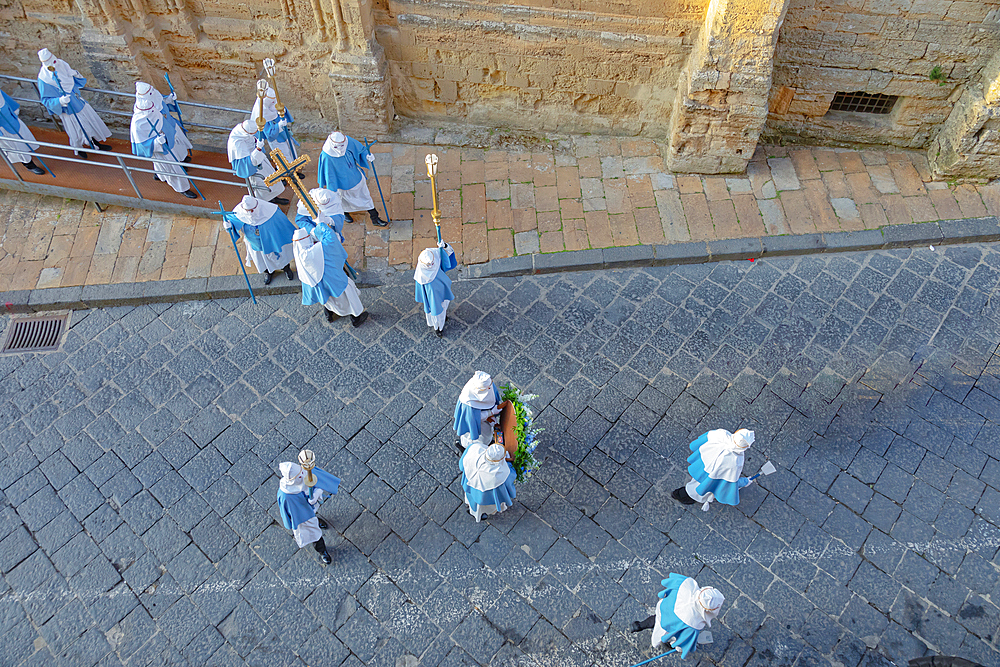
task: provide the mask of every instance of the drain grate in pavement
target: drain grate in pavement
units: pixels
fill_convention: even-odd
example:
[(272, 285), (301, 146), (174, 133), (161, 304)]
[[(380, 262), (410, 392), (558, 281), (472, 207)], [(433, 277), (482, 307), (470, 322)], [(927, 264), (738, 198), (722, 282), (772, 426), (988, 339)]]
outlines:
[(0, 354), (11, 354), (27, 352), (49, 352), (58, 350), (63, 340), (63, 335), (68, 327), (70, 312), (58, 315), (34, 316), (13, 318)]

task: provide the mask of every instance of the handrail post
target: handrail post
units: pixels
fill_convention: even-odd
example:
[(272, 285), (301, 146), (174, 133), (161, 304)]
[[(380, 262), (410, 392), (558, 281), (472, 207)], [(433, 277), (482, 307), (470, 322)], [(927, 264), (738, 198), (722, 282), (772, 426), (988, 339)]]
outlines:
[(144, 198), (136, 185), (132, 176), (128, 168), (124, 163), (120, 156), (116, 156), (117, 161), (125, 173), (137, 196), (141, 200), (145, 199)]
[(10, 169), (14, 174), (17, 179), (21, 182), (25, 182), (23, 178), (16, 170), (11, 162), (7, 157), (4, 151), (0, 149), (0, 156), (2, 156), (5, 163)]

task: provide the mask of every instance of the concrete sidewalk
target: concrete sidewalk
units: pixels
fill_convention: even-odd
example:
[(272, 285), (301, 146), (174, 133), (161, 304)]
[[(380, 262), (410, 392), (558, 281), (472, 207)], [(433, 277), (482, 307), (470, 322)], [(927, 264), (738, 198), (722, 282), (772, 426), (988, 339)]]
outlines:
[[(1000, 185), (932, 183), (924, 155), (916, 152), (760, 146), (745, 174), (732, 177), (675, 174), (664, 171), (664, 145), (645, 140), (585, 136), (565, 138), (541, 146), (486, 150), (442, 145), (455, 137), (425, 129), (400, 135), (399, 142), (374, 145), (380, 181), (393, 222), (388, 228), (374, 228), (363, 214), (345, 228), (346, 248), (355, 266), (382, 278), (410, 268), (418, 251), (435, 243), (429, 182), (424, 165), (425, 154), (435, 152), (440, 157), (438, 184), (444, 238), (455, 247), (460, 263), (474, 268), (491, 260), (579, 250), (782, 237), (774, 246), (787, 244), (786, 237), (871, 230), (905, 224), (993, 216), (1000, 214)], [(0, 289), (6, 292), (198, 279), (206, 285), (210, 279), (239, 275), (238, 259), (219, 221), (113, 207), (100, 214), (91, 204), (0, 190)], [(382, 206), (374, 178), (368, 183), (379, 210)], [(573, 265), (577, 260), (553, 256), (550, 263)], [(320, 144), (302, 145), (306, 152), (317, 156)], [(314, 183), (314, 163), (308, 177)]]

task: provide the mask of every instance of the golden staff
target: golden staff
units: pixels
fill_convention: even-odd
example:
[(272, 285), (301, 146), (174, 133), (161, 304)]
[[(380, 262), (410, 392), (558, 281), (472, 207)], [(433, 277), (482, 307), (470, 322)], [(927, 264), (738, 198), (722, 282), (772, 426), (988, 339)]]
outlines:
[(305, 480), (306, 487), (315, 487), (317, 480), (312, 471), (316, 464), (316, 458), (314, 452), (310, 450), (302, 450), (298, 456), (298, 460), (299, 464), (307, 473)]
[(438, 156), (435, 154), (426, 154), (425, 161), (428, 175), (431, 181), (433, 210), (432, 211), (432, 219), (436, 227), (437, 239), (439, 243), (442, 241), (441, 228), (441, 216), (438, 204), (438, 198), (436, 190), (436, 182), (435, 178), (438, 164)]
[(258, 133), (262, 133), (266, 123), (264, 119), (263, 112), (264, 99), (268, 86), (267, 82), (263, 80), (258, 80), (256, 85), (257, 93), (257, 100), (259, 111), (256, 123)]
[[(274, 91), (275, 97), (275, 107), (279, 117), (280, 118), (287, 121), (285, 117), (285, 108), (281, 101), (276, 84), (275, 77), (275, 61), (271, 58), (267, 58), (263, 60), (263, 66), (272, 90)], [(286, 141), (291, 151), (293, 161), (297, 156), (291, 136), (287, 127), (283, 130)]]

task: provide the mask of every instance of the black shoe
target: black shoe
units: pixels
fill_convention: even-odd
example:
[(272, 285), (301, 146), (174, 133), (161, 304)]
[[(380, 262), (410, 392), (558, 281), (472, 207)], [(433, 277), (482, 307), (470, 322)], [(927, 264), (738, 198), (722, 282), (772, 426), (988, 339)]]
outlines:
[(268, 285), (272, 282), (273, 275), (271, 272), (265, 271), (264, 274), (265, 275), (264, 280), (264, 285)]
[(112, 146), (105, 144), (103, 144), (92, 138), (94, 145), (98, 150), (105, 151), (112, 151)]
[(460, 438), (455, 438), (452, 444), (453, 448), (456, 452), (460, 458), (464, 452), (464, 448), (462, 446)]
[(443, 330), (437, 330), (436, 328), (435, 333), (435, 335), (440, 338), (444, 337), (443, 336)]
[(75, 152), (75, 156), (81, 159), (85, 160), (89, 159), (89, 154), (85, 152)]
[(289, 199), (281, 197), (276, 197), (272, 199), (271, 198), (270, 202), (279, 206), (283, 206), (289, 204)]
[(644, 629), (642, 626), (641, 622), (637, 621), (633, 621), (631, 624), (630, 629), (632, 633), (640, 632)]
[(188, 163), (192, 162), (192, 159), (191, 155), (187, 155), (181, 162)]
[(43, 175), (46, 173), (45, 170), (39, 167), (32, 161), (28, 160), (30, 162), (24, 163), (24, 167), (32, 173), (39, 175)]
[(368, 311), (363, 311), (361, 315), (357, 316), (351, 316), (352, 326), (357, 327), (361, 326), (368, 318)]
[(345, 212), (344, 214), (345, 222), (349, 223), (353, 223), (355, 221), (354, 220), (350, 213)]
[(329, 526), (323, 519), (317, 516), (318, 524), (320, 529), (322, 530), (326, 530), (330, 527)]
[(328, 551), (329, 550), (324, 550), (320, 555), (323, 563), (328, 565), (332, 562), (332, 558)]
[(189, 189), (181, 194), (190, 199), (196, 199), (198, 195), (191, 189)]
[(691, 505), (696, 504), (696, 501), (689, 496), (686, 491), (684, 487), (681, 487), (671, 492), (671, 497), (685, 505)]
[(333, 323), (337, 317), (334, 311), (328, 310), (326, 310), (326, 318), (328, 323)]
[(283, 270), (288, 280), (294, 280), (295, 276), (294, 272), (290, 269), (290, 265), (286, 265)]
[(163, 179), (160, 179), (158, 175), (154, 174), (153, 177), (155, 181), (160, 181)]
[(380, 227), (384, 227), (388, 225), (387, 222), (380, 219), (377, 209), (374, 208), (368, 211), (371, 221), (374, 226)]
[(301, 171), (297, 171), (296, 174), (297, 178), (302, 179), (306, 178), (305, 177), (305, 174)]

